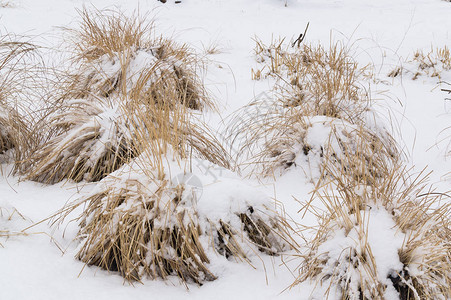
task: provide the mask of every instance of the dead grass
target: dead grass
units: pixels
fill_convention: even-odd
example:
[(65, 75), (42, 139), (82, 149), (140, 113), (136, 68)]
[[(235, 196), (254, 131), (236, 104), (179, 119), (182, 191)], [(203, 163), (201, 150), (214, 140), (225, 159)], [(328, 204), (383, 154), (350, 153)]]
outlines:
[[(226, 212), (223, 220), (215, 220), (198, 212), (197, 205), (199, 195), (197, 190), (186, 183), (172, 182), (170, 172), (176, 172), (179, 167), (182, 173), (189, 166), (189, 162), (179, 157), (166, 142), (160, 140), (159, 152), (150, 151), (144, 152), (130, 164), (111, 174), (101, 181), (98, 187), (90, 196), (75, 202), (63, 210), (62, 219), (77, 207), (83, 204), (87, 207), (79, 218), (80, 226), (79, 238), (83, 244), (76, 257), (89, 265), (94, 265), (110, 271), (118, 271), (127, 281), (139, 281), (145, 278), (161, 278), (166, 279), (170, 276), (178, 276), (183, 283), (194, 282), (198, 284), (218, 278), (208, 267), (214, 251), (224, 256), (251, 263), (247, 253), (259, 250), (268, 254), (275, 255), (285, 248), (286, 244), (281, 237), (284, 232), (276, 214), (263, 207), (241, 207), (241, 211)], [(160, 156), (160, 169), (155, 168), (155, 160)], [(155, 149), (156, 141), (149, 143), (148, 149)], [(236, 220), (230, 223), (228, 213)], [(237, 229), (235, 221), (242, 225)]]
[[(279, 175), (292, 166), (298, 166), (304, 169), (305, 174), (316, 181), (324, 176), (324, 160), (342, 165), (343, 156), (356, 157), (352, 161), (362, 159), (367, 163), (367, 168), (375, 177), (380, 176), (379, 168), (400, 158), (395, 143), (384, 127), (374, 125), (379, 117), (372, 108), (373, 102), (364, 84), (371, 72), (370, 68), (360, 66), (353, 57), (353, 50), (340, 43), (334, 43), (328, 48), (302, 44), (294, 48), (286, 44), (284, 39), (274, 40), (267, 46), (257, 39), (255, 52), (257, 61), (262, 68), (253, 72), (255, 79), (271, 77), (277, 79), (274, 88), (258, 100), (245, 107), (235, 115), (228, 130), (229, 135), (237, 154), (237, 160), (243, 168), (256, 165), (252, 173), (258, 173), (264, 176)], [(347, 165), (348, 173), (357, 177), (362, 176), (362, 172), (352, 165)]]
[(311, 115), (300, 106), (296, 107), (281, 107), (279, 103), (268, 106), (268, 102), (255, 102), (244, 109), (244, 115), (236, 115), (236, 121), (232, 121), (233, 126), (228, 129), (237, 154), (236, 161), (240, 164), (241, 170), (249, 169), (252, 174), (258, 174), (264, 176), (279, 176), (292, 167), (302, 168), (307, 177), (317, 182), (328, 177), (327, 164), (334, 164), (346, 170), (347, 174), (357, 180), (363, 177), (376, 179), (385, 175), (386, 170), (397, 164), (401, 156), (393, 139), (384, 128), (369, 128), (362, 124), (353, 124), (341, 119), (315, 115)]
[[(197, 192), (185, 184), (173, 184), (169, 175), (176, 170), (186, 173), (194, 159), (204, 159), (223, 167), (230, 167), (230, 157), (205, 124), (196, 117), (194, 111), (208, 106), (206, 101), (199, 102), (200, 96), (190, 87), (192, 82), (203, 91), (198, 80), (191, 81), (195, 73), (184, 72), (184, 67), (196, 62), (184, 47), (180, 48), (161, 38), (157, 44), (142, 42), (149, 29), (139, 19), (101, 12), (92, 13), (84, 10), (82, 14), (82, 30), (75, 32), (80, 47), (77, 58), (83, 68), (91, 69), (93, 73), (83, 71), (87, 79), (75, 79), (83, 84), (81, 90), (76, 87), (59, 99), (57, 109), (49, 115), (49, 128), (55, 134), (31, 160), (27, 176), (35, 180), (53, 182), (65, 178), (77, 180), (97, 180), (103, 177), (94, 193), (62, 210), (62, 219), (75, 208), (87, 204), (86, 209), (80, 217), (79, 238), (84, 242), (77, 257), (89, 265), (95, 265), (110, 271), (117, 271), (128, 281), (139, 281), (144, 278), (166, 278), (176, 275), (184, 282), (200, 283), (217, 278), (208, 268), (212, 250), (250, 263), (248, 251), (260, 251), (275, 255), (285, 245), (276, 232), (281, 229), (276, 214), (265, 208), (242, 207), (242, 211), (232, 213), (240, 226), (225, 219), (217, 221), (200, 215), (196, 208)], [(141, 62), (145, 65), (136, 73), (134, 67)], [(102, 64), (106, 64), (112, 72), (108, 74)]]
[(449, 47), (445, 45), (444, 47), (433, 47), (427, 52), (420, 50), (415, 51), (412, 59), (405, 61), (408, 63), (413, 65), (413, 67), (408, 69), (401, 67), (397, 67), (387, 75), (390, 77), (395, 77), (399, 76), (403, 74), (407, 74), (412, 75), (412, 80), (416, 80), (421, 76), (436, 77), (441, 80), (442, 73), (451, 70), (451, 53)]
[[(302, 256), (303, 261), (295, 285), (305, 281), (314, 281), (316, 287), (324, 290), (324, 297), (328, 298), (337, 288), (343, 299), (388, 299), (389, 291), (396, 291), (401, 299), (447, 299), (451, 296), (450, 281), (450, 222), (449, 218), (450, 208), (449, 204), (440, 204), (450, 198), (448, 194), (438, 193), (428, 190), (425, 177), (421, 174), (415, 177), (410, 177), (407, 170), (400, 168), (394, 168), (376, 182), (370, 177), (363, 181), (355, 181), (346, 174), (346, 170), (333, 166), (329, 173), (335, 174), (329, 185), (316, 191), (316, 196), (327, 209), (323, 212), (311, 206), (311, 202), (305, 205), (305, 209), (309, 210), (318, 217), (319, 223), (313, 239), (308, 241), (310, 251)], [(394, 257), (390, 262), (393, 267), (387, 274), (382, 274), (377, 262), (384, 263), (374, 256), (374, 247), (379, 248), (379, 245), (369, 242), (373, 237), (369, 227), (382, 225), (369, 225), (380, 217), (382, 210), (385, 217), (388, 231), (384, 233), (384, 239), (392, 239), (394, 244), (402, 236), (404, 240), (393, 254), (388, 246), (384, 257)], [(378, 231), (385, 230), (377, 226)]]
[(24, 64), (24, 59), (30, 57), (36, 51), (36, 46), (28, 42), (19, 41), (23, 38), (8, 34), (0, 35), (0, 154), (4, 154), (6, 151), (14, 148), (16, 157), (19, 158), (25, 150), (27, 143), (28, 123), (20, 113), (27, 110), (26, 94), (27, 88), (27, 79), (34, 74), (30, 69), (29, 65)]
[[(77, 257), (88, 265), (94, 265), (110, 271), (118, 271), (127, 281), (140, 281), (145, 278), (160, 278), (167, 279), (171, 276), (178, 276), (182, 282), (194, 282), (199, 284), (216, 279), (216, 275), (210, 271), (208, 265), (212, 258), (212, 251), (216, 251), (222, 255), (250, 263), (247, 252), (259, 250), (274, 255), (286, 245), (279, 236), (284, 233), (275, 213), (263, 208), (250, 208), (243, 205), (241, 212), (230, 212), (241, 226), (237, 228), (225, 219), (217, 221), (199, 213), (197, 209), (198, 194), (196, 189), (184, 183), (172, 182), (171, 177), (180, 173), (188, 173), (195, 159), (206, 159), (227, 168), (230, 163), (227, 153), (203, 124), (195, 120), (186, 105), (157, 101), (149, 103), (138, 97), (129, 99), (122, 108), (139, 155), (116, 171), (107, 176), (98, 183), (98, 187), (90, 196), (75, 202), (62, 210), (62, 218), (81, 205), (87, 205), (79, 219), (80, 225), (79, 239), (83, 242)], [(166, 90), (162, 97), (171, 97), (171, 90)]]
[[(16, 208), (12, 207), (5, 208), (0, 206), (0, 220), (3, 221), (3, 220), (8, 222), (14, 219), (21, 218), (19, 219), (26, 220), (26, 219)], [(7, 240), (12, 237), (21, 236), (26, 236), (27, 234), (26, 232), (22, 231), (16, 231), (5, 228), (0, 227), (0, 238), (3, 239)], [(0, 241), (0, 247), (4, 247), (4, 246)]]
[(127, 124), (127, 120), (121, 114), (120, 108), (101, 99), (95, 101), (77, 100), (67, 101), (63, 107), (57, 110), (49, 119), (51, 126), (50, 130), (57, 132), (55, 136), (33, 152), (30, 158), (23, 161), (21, 167), (27, 179), (45, 183), (55, 183), (67, 178), (78, 182), (82, 180), (97, 181), (118, 168), (137, 154), (136, 146)]
[(154, 23), (148, 20), (147, 16), (134, 15), (128, 16), (119, 11), (102, 10), (89, 10), (85, 8), (79, 12), (81, 18), (78, 29), (65, 29), (71, 34), (70, 45), (75, 46), (74, 55), (74, 62), (78, 67), (78, 71), (69, 75), (67, 85), (63, 87), (65, 91), (63, 98), (83, 98), (93, 95), (103, 97), (133, 95), (138, 95), (149, 102), (161, 100), (160, 92), (165, 89), (177, 91), (176, 98), (165, 100), (182, 103), (190, 108), (199, 110), (214, 105), (209, 100), (201, 82), (197, 75), (200, 67), (198, 57), (185, 45), (179, 45), (169, 39), (157, 36), (153, 33)]
[[(208, 107), (213, 107), (197, 74), (199, 63), (195, 55), (185, 46), (179, 46), (170, 40), (159, 37), (155, 38), (152, 33), (153, 23), (138, 15), (126, 16), (119, 11), (89, 11), (85, 8), (80, 13), (79, 29), (69, 29), (77, 71), (62, 78), (60, 86), (56, 86), (55, 96), (51, 101), (47, 113), (36, 125), (41, 133), (40, 141), (20, 163), (17, 169), (28, 179), (46, 183), (54, 183), (64, 179), (98, 181), (144, 151), (155, 151), (156, 164), (161, 163), (159, 146), (161, 140), (176, 149), (181, 156), (192, 155), (184, 152), (188, 143), (193, 147), (189, 149), (222, 166), (229, 167), (230, 159), (205, 124), (200, 121), (193, 122), (193, 111)], [(153, 142), (156, 148), (146, 149)], [(142, 140), (152, 142), (141, 145)]]
[(326, 48), (321, 45), (316, 46), (303, 44), (294, 48), (285, 43), (284, 39), (275, 40), (268, 46), (264, 45), (260, 40), (256, 39), (256, 46), (255, 53), (258, 61), (263, 67), (258, 76), (265, 78), (269, 76), (276, 78), (277, 80), (274, 90), (280, 94), (279, 98), (284, 106), (301, 106), (312, 115), (321, 115), (344, 119), (352, 123), (356, 122), (362, 113), (364, 113), (371, 103), (368, 92), (361, 84), (361, 79), (370, 74), (367, 66), (362, 67), (354, 60), (352, 49), (338, 42)]

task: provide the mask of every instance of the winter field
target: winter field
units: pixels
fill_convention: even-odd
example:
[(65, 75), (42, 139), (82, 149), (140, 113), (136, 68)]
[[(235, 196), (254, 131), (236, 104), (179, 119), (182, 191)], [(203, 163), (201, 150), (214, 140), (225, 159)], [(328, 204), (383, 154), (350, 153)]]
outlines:
[(0, 0), (0, 300), (19, 299), (380, 299), (451, 299), (451, 2), (440, 0), (263, 0), (251, 1), (227, 0), (168, 0), (164, 3), (154, 0)]

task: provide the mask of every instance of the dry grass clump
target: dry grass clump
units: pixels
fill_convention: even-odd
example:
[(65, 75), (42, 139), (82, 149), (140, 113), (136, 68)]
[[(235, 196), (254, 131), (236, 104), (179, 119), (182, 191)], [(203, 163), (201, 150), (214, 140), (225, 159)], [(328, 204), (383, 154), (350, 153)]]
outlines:
[[(70, 75), (66, 86), (63, 87), (63, 98), (83, 98), (93, 95), (104, 97), (108, 97), (116, 95), (139, 97), (148, 102), (161, 101), (168, 101), (182, 103), (190, 108), (199, 110), (213, 105), (208, 98), (201, 82), (197, 75), (199, 66), (198, 57), (185, 45), (178, 45), (171, 40), (155, 36), (153, 32), (153, 23), (138, 15), (127, 16), (117, 11), (89, 11), (85, 8), (80, 13), (79, 29), (68, 29), (72, 36), (71, 45), (75, 45), (74, 54), (74, 61), (78, 67), (77, 72)], [(176, 91), (175, 98), (165, 99), (161, 97), (165, 90)]]
[(191, 151), (203, 152), (209, 160), (222, 166), (229, 167), (229, 158), (203, 123), (191, 121), (192, 111), (212, 106), (196, 73), (198, 65), (195, 55), (185, 46), (178, 46), (171, 41), (161, 38), (152, 38), (152, 24), (138, 16), (128, 17), (118, 11), (89, 11), (85, 9), (80, 12), (81, 18), (80, 29), (69, 30), (72, 34), (72, 43), (75, 47), (74, 58), (77, 69), (76, 74), (70, 74), (62, 80), (48, 113), (36, 126), (43, 132), (40, 143), (30, 150), (29, 157), (19, 162), (18, 171), (29, 179), (47, 183), (54, 183), (64, 179), (98, 181), (144, 151), (149, 151), (140, 142), (149, 140), (153, 143), (159, 143), (161, 139), (175, 148), (186, 145), (185, 140), (192, 144)]
[(128, 281), (139, 281), (145, 278), (166, 278), (173, 275), (177, 276), (184, 282), (202, 282), (216, 279), (216, 275), (208, 269), (208, 264), (214, 256), (211, 252), (216, 249), (217, 253), (250, 262), (248, 256), (249, 251), (262, 251), (272, 254), (279, 252), (285, 244), (277, 234), (278, 229), (283, 232), (275, 214), (264, 207), (252, 207), (244, 202), (239, 205), (239, 210), (226, 211), (223, 219), (211, 219), (209, 215), (210, 211), (199, 209), (199, 190), (203, 184), (194, 185), (188, 181), (178, 181), (178, 174), (191, 174), (185, 170), (191, 169), (191, 161), (207, 159), (227, 167), (229, 162), (225, 151), (200, 123), (193, 123), (185, 105), (177, 104), (171, 109), (164, 109), (158, 104), (143, 103), (139, 98), (128, 103), (125, 113), (139, 155), (116, 171), (102, 179), (91, 195), (76, 202), (63, 210), (65, 216), (81, 205), (87, 205), (80, 218), (80, 228), (79, 237), (83, 243), (76, 257), (89, 265), (94, 265), (110, 271), (117, 271)]
[(407, 295), (405, 299), (449, 299), (451, 296), (451, 243), (450, 239), (451, 235), (451, 225), (450, 221), (451, 209), (449, 202), (435, 209), (438, 201), (445, 197), (445, 200), (449, 200), (450, 195), (436, 195), (432, 194), (432, 196), (426, 194), (422, 196), (419, 202), (412, 205), (408, 202), (404, 202), (397, 215), (397, 222), (402, 231), (406, 233), (406, 238), (402, 248), (399, 251), (400, 260), (403, 264), (403, 269), (398, 275), (399, 279), (398, 290), (401, 294)]
[(115, 170), (135, 156), (137, 149), (129, 128), (120, 108), (101, 99), (96, 99), (96, 101), (80, 100), (67, 101), (62, 108), (56, 110), (48, 120), (51, 125), (50, 130), (59, 132), (38, 149), (32, 152), (30, 158), (22, 162), (21, 168), (27, 179), (45, 183), (55, 183), (67, 178), (78, 182), (82, 180), (91, 181), (97, 181)]
[(360, 124), (353, 124), (341, 119), (307, 114), (302, 107), (282, 107), (277, 103), (267, 107), (267, 102), (255, 102), (248, 106), (243, 116), (238, 116), (238, 122), (232, 122), (234, 127), (229, 128), (237, 151), (237, 161), (245, 168), (250, 167), (252, 172), (265, 176), (280, 175), (294, 167), (301, 168), (309, 178), (315, 181), (328, 177), (327, 164), (333, 164), (342, 167), (348, 175), (353, 177), (357, 180), (362, 177), (380, 178), (385, 175), (386, 170), (397, 164), (400, 156), (395, 142), (385, 129), (380, 127), (371, 127)]
[[(209, 260), (199, 240), (200, 231), (197, 214), (193, 206), (197, 200), (193, 191), (183, 185), (171, 187), (168, 179), (160, 181), (133, 179), (126, 174), (118, 177), (110, 176), (103, 182), (104, 190), (86, 199), (88, 206), (81, 222), (80, 238), (84, 238), (83, 245), (76, 257), (90, 265), (95, 265), (110, 271), (118, 271), (126, 279), (132, 281), (145, 277), (166, 279), (168, 275), (177, 275), (184, 281), (192, 280), (198, 283), (216, 279), (206, 266)], [(184, 193), (192, 193), (191, 197), (183, 197)]]
[(26, 42), (16, 41), (20, 38), (7, 34), (5, 35), (0, 35), (0, 154), (4, 154), (8, 149), (16, 148), (16, 156), (20, 156), (21, 149), (27, 142), (27, 127), (26, 122), (20, 112), (23, 108), (26, 99), (22, 98), (25, 88), (25, 84), (28, 70), (24, 64), (23, 60), (34, 52), (36, 48), (33, 44)]
[(301, 106), (311, 115), (321, 115), (344, 119), (352, 123), (356, 122), (361, 114), (365, 112), (371, 103), (368, 93), (360, 83), (362, 78), (368, 75), (368, 68), (359, 66), (353, 57), (352, 50), (340, 43), (331, 44), (328, 49), (320, 45), (311, 45), (303, 44), (294, 48), (286, 45), (283, 39), (271, 43), (268, 47), (260, 41), (256, 40), (257, 45), (255, 51), (257, 61), (264, 66), (260, 71), (260, 75), (265, 78), (269, 76), (276, 78), (277, 80), (274, 90), (280, 93), (279, 98), (284, 106)]
[(435, 193), (429, 191), (425, 192), (424, 178), (417, 177), (412, 181), (406, 174), (405, 169), (395, 169), (378, 180), (377, 184), (372, 183), (373, 178), (366, 182), (357, 182), (346, 176), (340, 175), (343, 170), (335, 169), (336, 175), (331, 185), (316, 195), (326, 209), (322, 214), (317, 208), (307, 205), (318, 217), (319, 223), (312, 240), (308, 241), (310, 250), (303, 257), (303, 261), (299, 271), (300, 275), (294, 285), (306, 281), (314, 281), (316, 289), (320, 289), (326, 298), (338, 294), (344, 299), (447, 299), (451, 296), (450, 281), (451, 252), (449, 218), (450, 208), (449, 203), (436, 208), (441, 199), (450, 195)]
[(398, 67), (391, 71), (388, 75), (390, 77), (396, 77), (403, 74), (412, 74), (412, 80), (416, 80), (420, 76), (436, 77), (440, 80), (443, 72), (450, 71), (451, 69), (451, 54), (450, 50), (447, 45), (442, 48), (438, 47), (434, 49), (431, 47), (430, 51), (426, 53), (422, 50), (417, 50), (414, 54), (412, 59), (407, 61), (407, 63), (413, 65), (412, 68), (406, 69), (408, 68)]
[[(259, 77), (274, 77), (276, 81), (273, 91), (264, 95), (258, 100), (245, 107), (232, 122), (232, 126), (228, 129), (237, 149), (238, 159), (242, 165), (262, 165), (261, 173), (265, 176), (282, 173), (292, 166), (300, 166), (311, 179), (319, 179), (325, 176), (324, 167), (325, 161), (341, 164), (345, 161), (349, 163), (362, 158), (367, 164), (365, 169), (359, 170), (352, 165), (346, 166), (347, 173), (356, 177), (363, 176), (362, 172), (371, 172), (374, 177), (380, 176), (380, 170), (400, 158), (395, 144), (387, 130), (377, 123), (378, 116), (371, 106), (372, 102), (367, 90), (362, 87), (370, 71), (367, 67), (360, 67), (354, 58), (352, 50), (339, 43), (332, 44), (329, 48), (301, 44), (294, 48), (285, 45), (284, 40), (273, 42), (268, 47), (257, 39), (256, 53), (257, 61), (264, 66), (259, 72)], [(354, 159), (343, 159), (348, 156)]]
[(65, 209), (66, 215), (81, 204), (88, 206), (79, 218), (80, 226), (79, 236), (83, 243), (76, 257), (89, 265), (94, 265), (110, 271), (118, 271), (128, 281), (139, 281), (144, 278), (166, 278), (171, 275), (177, 276), (184, 282), (194, 282), (199, 284), (216, 279), (216, 275), (209, 270), (208, 265), (214, 256), (212, 252), (250, 262), (248, 253), (259, 250), (274, 255), (283, 250), (286, 244), (279, 236), (282, 230), (276, 215), (263, 206), (250, 206), (244, 201), (240, 203), (238, 210), (225, 211), (222, 219), (211, 219), (208, 211), (199, 209), (200, 186), (170, 178), (172, 172), (188, 175), (183, 170), (187, 161), (176, 162), (173, 155), (178, 156), (169, 150), (165, 153), (160, 153), (160, 158), (165, 161), (163, 170), (155, 169), (153, 160), (159, 155), (146, 154), (137, 158), (130, 164), (111, 174), (101, 181), (92, 195), (81, 200)]

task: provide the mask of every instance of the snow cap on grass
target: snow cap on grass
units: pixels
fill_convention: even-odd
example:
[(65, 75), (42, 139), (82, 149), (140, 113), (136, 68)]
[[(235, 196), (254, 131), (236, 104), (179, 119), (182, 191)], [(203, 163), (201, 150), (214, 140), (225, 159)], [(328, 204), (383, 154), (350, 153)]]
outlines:
[(82, 180), (97, 181), (118, 168), (137, 154), (136, 144), (131, 133), (127, 120), (118, 105), (97, 99), (89, 101), (90, 100), (77, 100), (67, 101), (63, 107), (55, 112), (49, 119), (53, 132), (60, 132), (31, 154), (31, 157), (21, 164), (21, 172), (29, 179), (45, 183), (54, 183), (66, 179), (71, 179), (78, 182)]
[[(51, 103), (56, 107), (49, 110), (48, 114), (39, 125), (42, 135), (47, 137), (30, 152), (30, 157), (20, 163), (18, 169), (26, 178), (46, 183), (54, 183), (64, 179), (98, 181), (144, 151), (161, 151), (158, 149), (144, 149), (153, 142), (163, 140), (176, 148), (187, 143), (194, 149), (208, 156), (211, 161), (227, 166), (229, 162), (220, 146), (216, 144), (205, 129), (195, 125), (189, 126), (191, 110), (203, 108), (211, 104), (206, 96), (203, 86), (196, 74), (197, 60), (186, 46), (179, 46), (168, 40), (152, 37), (152, 24), (139, 16), (128, 17), (117, 11), (89, 11), (85, 8), (81, 12), (80, 29), (71, 29), (75, 50), (74, 57), (78, 73), (67, 76), (67, 82), (61, 84), (57, 98)], [(184, 150), (177, 149), (180, 155)]]
[(327, 298), (330, 293), (338, 291), (341, 297), (351, 299), (372, 299), (376, 298), (391, 299), (421, 299), (426, 298), (447, 299), (450, 295), (449, 281), (450, 277), (449, 204), (433, 209), (430, 204), (439, 202), (439, 198), (446, 195), (441, 194), (437, 196), (422, 193), (424, 180), (419, 176), (411, 182), (404, 169), (396, 169), (391, 173), (376, 181), (358, 182), (347, 176), (337, 178), (317, 195), (327, 210), (321, 213), (316, 211), (319, 221), (313, 240), (309, 241), (310, 251), (304, 256), (299, 277), (295, 284), (306, 281), (313, 281)]
[(422, 76), (437, 77), (440, 81), (444, 74), (451, 71), (451, 52), (448, 46), (445, 45), (444, 47), (436, 47), (434, 50), (433, 46), (426, 54), (423, 50), (417, 50), (414, 54), (412, 59), (406, 61), (403, 66), (399, 66), (392, 70), (388, 75), (390, 77), (397, 77), (403, 75), (407, 75), (412, 76), (411, 79), (415, 80)]
[[(67, 85), (62, 87), (65, 92), (63, 98), (82, 98), (94, 95), (102, 97), (119, 96), (126, 95), (133, 98), (141, 98), (145, 101), (165, 101), (175, 103), (181, 103), (192, 109), (200, 109), (213, 106), (206, 95), (205, 90), (197, 74), (200, 65), (196, 56), (186, 45), (178, 45), (171, 40), (160, 37), (155, 37), (153, 31), (153, 22), (146, 21), (146, 16), (133, 15), (127, 16), (119, 11), (103, 10), (105, 11), (89, 10), (85, 8), (79, 12), (81, 17), (79, 29), (68, 29), (72, 34), (72, 43), (75, 47), (74, 60), (77, 67), (76, 73), (72, 73), (68, 76)], [(172, 98), (160, 97), (167, 94), (166, 90), (172, 90)]]
[[(288, 46), (281, 40), (268, 46), (257, 40), (256, 54), (258, 63), (263, 64), (268, 76), (273, 76), (276, 80), (273, 91), (260, 95), (259, 99), (243, 108), (232, 122), (229, 130), (237, 149), (238, 160), (243, 166), (254, 165), (261, 167), (257, 172), (267, 176), (283, 174), (289, 168), (298, 166), (304, 169), (307, 176), (316, 181), (325, 177), (325, 166), (329, 163), (341, 165), (346, 161), (347, 173), (354, 177), (365, 176), (381, 177), (383, 173), (380, 169), (394, 163), (399, 157), (394, 141), (383, 125), (375, 110), (371, 108), (372, 102), (370, 95), (364, 87), (369, 75), (367, 67), (360, 67), (354, 58), (352, 50), (339, 43), (332, 44), (328, 49), (321, 46), (302, 45), (294, 48)], [(364, 161), (368, 166), (359, 170), (359, 160)], [(362, 174), (362, 170), (366, 170), (371, 174)]]
[(140, 280), (144, 278), (166, 278), (171, 275), (177, 275), (182, 281), (199, 283), (216, 279), (216, 275), (209, 271), (208, 266), (210, 260), (215, 258), (214, 251), (222, 255), (251, 263), (252, 256), (259, 251), (274, 255), (285, 249), (286, 245), (282, 240), (278, 216), (270, 207), (275, 206), (267, 196), (256, 194), (251, 188), (243, 186), (235, 190), (236, 182), (216, 182), (205, 186), (205, 193), (200, 197), (199, 186), (178, 179), (182, 174), (187, 175), (184, 166), (188, 161), (175, 161), (172, 154), (166, 153), (164, 173), (154, 168), (152, 163), (142, 156), (103, 179), (91, 195), (73, 204), (77, 206), (86, 203), (87, 208), (80, 218), (80, 230), (79, 237), (83, 242), (77, 257), (89, 265), (96, 265), (110, 271), (118, 271), (128, 280)]
[(396, 145), (392, 138), (382, 126), (368, 126), (364, 123), (353, 124), (343, 119), (319, 115), (312, 115), (304, 114), (302, 107), (285, 108), (277, 104), (271, 104), (256, 102), (248, 106), (244, 116), (229, 129), (237, 149), (237, 161), (247, 169), (249, 165), (253, 174), (261, 174), (265, 176), (281, 176), (290, 168), (302, 168), (307, 177), (316, 182), (323, 179), (329, 175), (326, 169), (327, 165), (335, 165), (350, 176), (359, 177), (382, 177), (389, 167), (397, 163), (399, 156)]

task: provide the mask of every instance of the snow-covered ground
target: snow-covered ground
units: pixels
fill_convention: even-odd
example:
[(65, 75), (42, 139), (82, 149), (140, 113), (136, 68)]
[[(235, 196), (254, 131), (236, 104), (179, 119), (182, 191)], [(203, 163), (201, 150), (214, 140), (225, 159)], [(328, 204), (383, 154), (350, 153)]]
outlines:
[[(60, 26), (76, 26), (77, 10), (84, 6), (100, 9), (116, 7), (127, 13), (135, 11), (148, 14), (155, 19), (156, 31), (179, 42), (186, 43), (200, 53), (215, 45), (220, 53), (206, 54), (207, 68), (202, 76), (206, 87), (218, 105), (220, 112), (206, 112), (204, 118), (214, 129), (223, 129), (230, 114), (252, 101), (258, 95), (273, 88), (274, 79), (252, 80), (250, 70), (258, 65), (254, 53), (256, 36), (267, 44), (274, 38), (283, 37), (294, 40), (303, 32), (306, 24), (310, 23), (305, 42), (327, 45), (332, 41), (340, 41), (353, 47), (357, 61), (363, 65), (369, 64), (375, 69), (375, 79), (370, 82), (376, 109), (381, 112), (388, 124), (393, 124), (392, 133), (407, 155), (405, 164), (414, 166), (413, 174), (425, 168), (433, 172), (429, 179), (440, 192), (451, 190), (451, 99), (441, 88), (451, 88), (444, 84), (438, 86), (438, 77), (420, 76), (414, 81), (407, 72), (401, 77), (391, 78), (387, 76), (396, 66), (415, 69), (415, 63), (409, 63), (417, 49), (427, 52), (433, 47), (451, 46), (451, 3), (439, 0), (334, 0), (259, 0), (255, 1), (225, 0), (183, 0), (179, 5), (170, 0), (164, 4), (154, 0), (11, 0), (8, 7), (0, 8), (0, 32), (8, 32), (32, 37), (33, 43), (50, 48), (59, 47), (63, 35)], [(45, 221), (26, 231), (27, 235), (14, 235), (7, 239), (0, 238), (0, 299), (110, 299), (217, 299), (308, 299), (312, 292), (308, 283), (289, 288), (299, 274), (293, 273), (300, 260), (289, 255), (273, 257), (262, 255), (253, 260), (254, 266), (217, 257), (210, 268), (219, 278), (200, 286), (189, 284), (188, 289), (175, 277), (165, 282), (161, 280), (148, 280), (131, 285), (118, 275), (93, 267), (88, 267), (74, 258), (78, 245), (74, 238), (79, 230), (75, 222), (52, 227)], [(8, 175), (11, 167), (4, 163), (0, 180), (0, 230), (17, 232), (51, 216), (67, 203), (89, 193), (96, 184), (90, 183), (62, 183), (48, 186), (27, 181)], [(263, 192), (281, 202), (290, 216), (300, 224), (311, 225), (316, 221), (309, 215), (304, 219), (297, 213), (301, 206), (300, 201), (308, 200), (313, 186), (302, 171), (294, 169), (273, 180), (247, 180), (246, 184)], [(195, 168), (206, 176), (224, 176), (222, 169), (206, 170), (204, 164), (199, 163)], [(451, 83), (451, 71), (442, 71), (441, 80)], [(45, 57), (47, 61), (59, 62), (51, 57)], [(226, 188), (217, 192), (227, 193)], [(44, 49), (42, 53), (53, 53)]]

